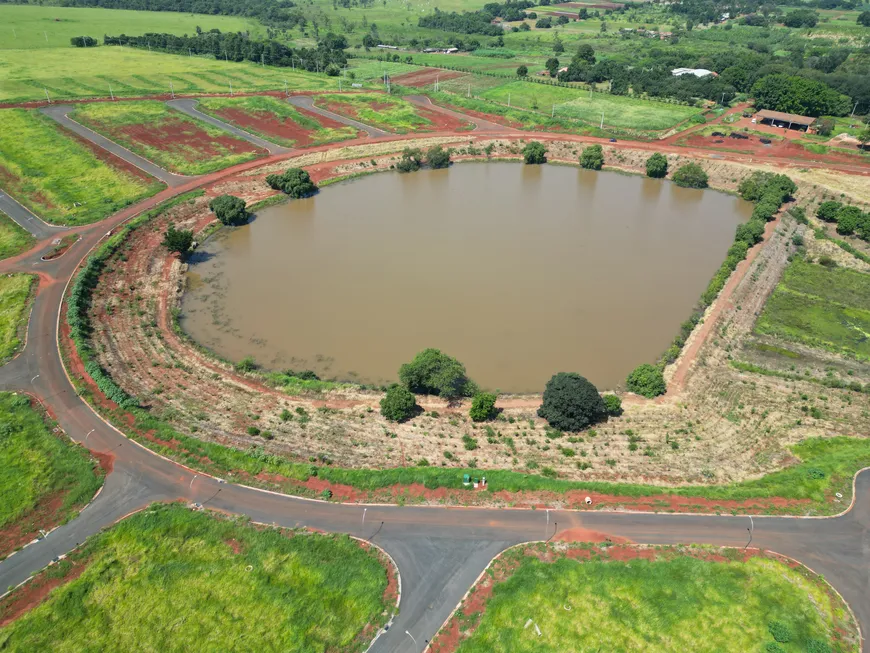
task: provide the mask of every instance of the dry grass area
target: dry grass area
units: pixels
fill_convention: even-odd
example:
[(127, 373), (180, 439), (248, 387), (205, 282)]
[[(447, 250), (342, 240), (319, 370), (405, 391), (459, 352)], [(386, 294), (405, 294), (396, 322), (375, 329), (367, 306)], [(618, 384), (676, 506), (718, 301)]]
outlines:
[[(214, 195), (231, 192), (253, 203), (273, 194), (261, 180), (267, 172), (305, 164), (317, 180), (371, 169), (374, 158), (379, 170), (388, 169), (398, 147), (451, 143), (466, 148), (468, 137), (381, 143), (308, 154), (269, 169), (261, 168), (218, 183), (203, 196), (176, 207), (136, 232), (122, 253), (125, 262), (110, 264), (94, 296), (95, 348), (102, 364), (122, 387), (184, 434), (246, 450), (254, 444), (297, 461), (326, 457), (339, 466), (373, 468), (413, 465), (424, 459), (432, 465), (525, 471), (552, 468), (561, 478), (671, 484), (713, 484), (756, 477), (791, 462), (787, 446), (810, 436), (865, 435), (870, 431), (870, 395), (828, 388), (813, 382), (750, 374), (734, 369), (731, 358), (753, 346), (752, 327), (795, 247), (791, 242), (797, 223), (783, 218), (724, 307), (680, 386), (655, 402), (624, 395), (625, 414), (584, 433), (555, 437), (535, 414), (540, 395), (502, 397), (503, 417), (489, 424), (475, 425), (467, 417), (467, 406), (449, 408), (436, 398), (420, 399), (428, 414), (399, 425), (388, 423), (378, 412), (379, 393), (347, 388), (309, 396), (290, 396), (266, 385), (254, 375), (239, 375), (173, 331), (171, 315), (185, 287), (185, 266), (158, 246), (167, 223), (199, 230), (211, 223), (207, 202)], [(731, 191), (753, 168), (729, 162), (701, 160), (714, 187)], [(640, 171), (649, 152), (604, 147), (606, 160), (628, 171)], [(581, 144), (550, 143), (550, 159), (576, 160)], [(493, 157), (515, 156), (523, 145), (518, 141), (495, 140)], [(812, 367), (823, 371), (832, 363), (830, 354), (810, 353)], [(818, 193), (812, 185), (799, 190), (798, 203), (806, 203)], [(852, 363), (860, 379), (870, 381), (867, 364)], [(248, 435), (248, 427), (270, 432), (272, 439)], [(463, 435), (476, 439), (477, 449), (467, 450)], [(804, 408), (809, 402), (824, 408), (809, 415)], [(691, 361), (679, 361), (666, 372), (670, 378), (678, 367)], [(669, 155), (672, 167), (688, 159)]]

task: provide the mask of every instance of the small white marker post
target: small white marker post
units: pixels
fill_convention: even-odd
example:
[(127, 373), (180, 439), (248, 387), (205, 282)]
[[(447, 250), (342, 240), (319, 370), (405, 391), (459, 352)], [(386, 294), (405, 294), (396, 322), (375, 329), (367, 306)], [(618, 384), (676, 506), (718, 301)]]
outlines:
[(365, 520), (367, 509), (368, 508), (364, 508), (362, 519), (362, 523), (361, 528), (364, 529)]
[(191, 481), (189, 487), (190, 490), (192, 487), (193, 482), (198, 478), (198, 475), (194, 475), (194, 476)]
[(95, 429), (91, 429), (86, 435), (85, 439), (84, 440), (84, 444), (86, 445), (87, 440), (90, 434), (93, 433)]

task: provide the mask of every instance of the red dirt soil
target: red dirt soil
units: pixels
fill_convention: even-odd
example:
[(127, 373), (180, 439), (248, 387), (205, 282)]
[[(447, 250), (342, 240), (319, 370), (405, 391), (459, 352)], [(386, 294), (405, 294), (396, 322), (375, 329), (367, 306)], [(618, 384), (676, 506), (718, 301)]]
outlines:
[(46, 531), (51, 529), (58, 521), (58, 515), (63, 505), (67, 491), (60, 491), (41, 499), (36, 509), (20, 518), (17, 522), (8, 525), (0, 531), (0, 557), (4, 557), (12, 553), (17, 548), (25, 545), (37, 537), (41, 528)]
[(113, 168), (118, 169), (148, 184), (158, 183), (165, 186), (164, 184), (141, 169), (113, 154), (71, 131), (58, 124), (57, 129), (69, 138), (76, 141), (87, 149), (98, 159)]
[(102, 130), (111, 135), (112, 131), (123, 135), (126, 139), (181, 156), (187, 161), (192, 162), (200, 161), (204, 158), (222, 156), (227, 152), (234, 154), (255, 153), (263, 155), (265, 151), (243, 140), (229, 136), (211, 137), (208, 133), (187, 121), (173, 117), (163, 121), (158, 125), (140, 124), (114, 128), (103, 125)]
[(72, 568), (63, 578), (47, 578), (43, 572), (30, 581), (11, 596), (0, 601), (0, 628), (5, 627), (30, 610), (42, 603), (55, 588), (70, 582), (79, 577), (87, 567), (89, 560), (77, 560), (72, 563)]
[[(863, 157), (856, 151), (855, 155), (840, 153), (815, 154), (790, 139), (774, 140), (769, 144), (762, 144), (758, 135), (749, 135), (748, 140), (725, 137), (702, 136), (694, 134), (679, 140), (679, 144), (697, 148), (702, 148), (710, 150), (727, 150), (749, 155), (756, 155), (766, 158), (774, 157), (794, 161), (809, 161), (827, 163), (848, 163), (852, 164), (864, 162), (870, 167), (870, 161)], [(719, 144), (715, 141), (724, 141)]]
[(435, 83), (437, 78), (438, 81), (445, 81), (463, 76), (464, 73), (442, 70), (435, 68), (423, 68), (423, 69), (403, 74), (392, 78), (392, 82), (400, 85), (419, 88)]
[(426, 131), (451, 131), (472, 129), (474, 125), (467, 121), (462, 120), (453, 116), (420, 106), (414, 106), (417, 114), (433, 123), (422, 129), (418, 129), (419, 132)]
[[(244, 129), (248, 129), (268, 136), (272, 136), (293, 141), (295, 147), (306, 147), (313, 143), (312, 137), (313, 131), (306, 129), (289, 118), (280, 118), (274, 114), (267, 112), (249, 112), (242, 109), (228, 108), (213, 112), (218, 116)], [(297, 111), (316, 121), (320, 125), (325, 128), (342, 128), (346, 126), (338, 122), (295, 107)]]

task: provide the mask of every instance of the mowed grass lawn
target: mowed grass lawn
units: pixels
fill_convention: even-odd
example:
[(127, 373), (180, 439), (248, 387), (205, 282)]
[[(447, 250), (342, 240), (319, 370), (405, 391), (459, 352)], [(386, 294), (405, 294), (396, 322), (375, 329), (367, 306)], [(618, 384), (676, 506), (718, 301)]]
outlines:
[[(0, 497), (0, 531), (17, 524), (23, 534), (34, 533), (40, 528), (47, 528), (69, 516), (90, 501), (102, 482), (102, 474), (95, 473), (94, 466), (85, 450), (52, 433), (40, 414), (33, 409), (27, 396), (0, 392), (0, 413), (4, 417), (0, 423)], [(4, 538), (0, 543), (0, 555), (11, 553), (6, 544), (14, 544)]]
[[(370, 636), (386, 621), (384, 595), (387, 584), (386, 571), (374, 552), (365, 550), (349, 537), (255, 528), (242, 522), (195, 512), (178, 505), (154, 505), (92, 538), (72, 558), (89, 562), (80, 577), (53, 591), (48, 600), (0, 631), (0, 648), (9, 651), (292, 651), (297, 653), (364, 650), (368, 642), (359, 634), (368, 623), (373, 625)], [(13, 597), (0, 602), (0, 618)]]
[(27, 321), (30, 303), (31, 288), (35, 281), (35, 277), (28, 274), (12, 274), (8, 275), (0, 275), (0, 364), (4, 363), (16, 353), (22, 344)]
[(15, 109), (0, 110), (0, 186), (17, 200), (43, 219), (54, 224), (85, 224), (99, 220), (128, 205), (158, 192), (164, 186), (156, 180), (147, 181), (101, 160), (89, 147), (62, 131), (54, 121), (35, 110)]
[[(589, 561), (560, 557), (548, 564), (531, 555), (520, 555), (519, 565), (508, 578), (495, 586), (476, 631), (455, 650), (464, 653), (616, 652), (673, 653), (681, 650), (696, 653), (751, 652), (789, 653), (857, 651), (857, 645), (837, 641), (839, 627), (854, 638), (858, 637), (840, 600), (831, 597), (822, 582), (775, 559), (756, 557), (743, 561), (718, 562), (664, 550), (650, 559), (615, 560), (592, 549)], [(770, 630), (777, 623), (790, 635), (788, 642), (776, 642)], [(541, 629), (540, 637), (532, 624), (525, 627), (529, 619)]]
[(72, 47), (44, 49), (36, 53), (30, 50), (18, 49), (0, 50), (0, 101), (5, 103), (45, 100), (46, 89), (53, 101), (70, 98), (110, 97), (110, 88), (115, 97), (132, 97), (170, 93), (170, 82), (175, 93), (228, 93), (231, 87), (237, 93), (267, 90), (283, 90), (286, 83), (289, 90), (338, 90), (337, 78), (283, 68), (263, 67), (247, 62), (228, 62), (208, 57), (191, 57), (116, 46), (101, 46), (93, 48), (76, 48)]
[(804, 343), (811, 346), (854, 355), (864, 359), (870, 358), (870, 275), (842, 268), (829, 268), (796, 258), (785, 271), (783, 278), (768, 301), (756, 325), (757, 332)]
[(330, 110), (368, 125), (396, 133), (402, 133), (432, 129), (432, 123), (417, 113), (414, 106), (408, 101), (388, 95), (359, 93), (361, 94), (326, 94), (314, 96), (315, 106)]
[(31, 248), (35, 242), (35, 238), (3, 212), (0, 212), (0, 260), (14, 256)]
[(216, 28), (223, 32), (264, 31), (256, 21), (243, 18), (169, 12), (138, 11), (91, 8), (24, 5), (0, 5), (0, 22), (5, 26), (0, 32), (0, 49), (40, 49), (60, 47), (69, 48), (71, 37), (90, 36), (101, 42), (104, 35), (117, 35), (124, 34), (132, 36), (148, 33), (194, 34), (198, 25), (205, 31)]
[(600, 125), (603, 111), (605, 126), (627, 129), (658, 131), (668, 129), (700, 112), (694, 107), (650, 101), (600, 93), (590, 93), (585, 90), (516, 81), (485, 90), (479, 95), (484, 99), (506, 104), (510, 101), (511, 106), (527, 109), (536, 109), (549, 114), (555, 104), (555, 116), (574, 118), (596, 125)]
[(169, 108), (164, 102), (153, 100), (123, 102), (79, 104), (69, 116), (75, 120), (167, 170), (186, 175), (203, 174), (235, 165), (263, 155), (265, 151), (224, 131)]
[(356, 137), (358, 131), (351, 127), (344, 126), (332, 128), (325, 127), (315, 118), (304, 114), (284, 100), (269, 96), (251, 96), (240, 98), (207, 98), (199, 101), (198, 109), (272, 142), (289, 147), (330, 143)]

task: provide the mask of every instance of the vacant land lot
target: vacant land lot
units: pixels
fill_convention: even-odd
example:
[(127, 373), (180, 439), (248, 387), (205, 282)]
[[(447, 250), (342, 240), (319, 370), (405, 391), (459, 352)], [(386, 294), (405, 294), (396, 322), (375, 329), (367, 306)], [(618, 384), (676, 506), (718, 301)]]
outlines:
[(846, 269), (828, 268), (797, 259), (791, 263), (758, 321), (756, 328), (758, 333), (776, 336), (837, 352), (851, 354), (865, 359), (870, 357), (870, 281), (870, 275)]
[(297, 108), (283, 100), (269, 96), (253, 96), (241, 98), (212, 98), (201, 100), (198, 104), (199, 110), (207, 113), (280, 145), (302, 147), (310, 145), (319, 145), (357, 137), (357, 130), (337, 122)]
[(35, 242), (35, 238), (11, 219), (4, 213), (0, 211), (0, 259), (9, 258), (29, 249)]
[(234, 93), (270, 90), (283, 90), (286, 84), (288, 89), (337, 89), (339, 83), (333, 78), (281, 68), (262, 67), (249, 63), (227, 62), (210, 58), (181, 56), (113, 46), (102, 46), (95, 48), (53, 48), (38, 52), (39, 65), (34, 65), (34, 53), (29, 50), (0, 50), (0, 101), (5, 103), (46, 100), (46, 90), (52, 100), (88, 97), (109, 97), (111, 90), (115, 97), (132, 97), (159, 94), (170, 95), (170, 83), (175, 93), (229, 93), (231, 83)]
[(579, 119), (599, 126), (603, 117), (604, 126), (638, 130), (662, 130), (670, 128), (700, 111), (695, 107), (640, 100), (599, 93), (590, 93), (575, 89), (517, 81), (501, 85), (482, 92), (480, 98), (527, 109), (536, 109), (550, 113), (555, 105), (555, 115)]
[(23, 335), (26, 327), (31, 289), (36, 277), (26, 274), (0, 275), (0, 363), (4, 362), (17, 352), (23, 341)]
[(16, 547), (32, 539), (40, 528), (47, 529), (68, 517), (90, 500), (100, 485), (102, 474), (95, 474), (94, 467), (86, 451), (52, 433), (39, 413), (32, 409), (28, 396), (0, 393), (0, 413), (3, 417), (0, 427), (0, 495), (4, 498), (0, 505), (0, 557), (8, 554)]
[(324, 94), (315, 97), (315, 105), (360, 121), (366, 124), (396, 133), (406, 133), (412, 131), (431, 131), (436, 126), (429, 120), (421, 116), (415, 106), (402, 99), (385, 95), (364, 94), (346, 95)]
[(205, 31), (216, 28), (222, 31), (262, 31), (262, 27), (255, 21), (242, 18), (171, 12), (139, 11), (73, 7), (47, 7), (31, 5), (1, 5), (0, 10), (0, 21), (5, 27), (0, 33), (0, 49), (41, 49), (59, 47), (69, 48), (72, 37), (90, 36), (102, 42), (103, 35), (125, 34), (130, 36), (148, 33), (194, 34), (198, 26)]
[[(605, 547), (556, 544), (509, 551), (474, 590), (432, 648), (440, 653), (455, 650), (463, 652), (622, 651), (642, 650), (651, 653), (681, 651), (771, 651), (775, 652), (836, 651), (858, 651), (856, 629), (838, 596), (821, 580), (802, 567), (791, 567), (778, 558), (726, 549), (696, 548), (649, 548), (620, 545)], [(470, 629), (474, 631), (456, 647), (445, 635)]]
[(190, 175), (203, 174), (244, 162), (262, 155), (265, 151), (218, 128), (213, 127), (169, 108), (163, 102), (152, 100), (118, 103), (98, 103), (78, 105), (71, 115), (74, 119), (162, 167), (176, 173)]
[(163, 185), (133, 167), (63, 131), (55, 122), (35, 110), (9, 109), (0, 111), (0, 184), (21, 203), (45, 220), (57, 224), (84, 224), (99, 220), (130, 204), (159, 191)]
[[(0, 632), (0, 648), (15, 651), (148, 650), (353, 651), (362, 650), (386, 618), (388, 575), (376, 552), (345, 536), (327, 536), (307, 532), (257, 528), (237, 521), (194, 512), (178, 505), (155, 505), (89, 540), (82, 549), (45, 574), (67, 579), (47, 600)], [(17, 594), (28, 592), (27, 585), (0, 603), (0, 624), (16, 612)]]

